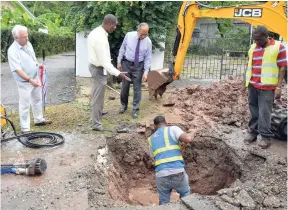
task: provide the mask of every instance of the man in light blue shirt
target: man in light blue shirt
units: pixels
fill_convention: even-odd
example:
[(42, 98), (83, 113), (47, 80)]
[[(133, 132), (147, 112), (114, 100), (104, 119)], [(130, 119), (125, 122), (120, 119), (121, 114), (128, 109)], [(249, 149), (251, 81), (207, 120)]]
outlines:
[[(117, 61), (119, 70), (128, 73), (127, 76), (131, 78), (133, 85), (134, 92), (133, 101), (133, 106), (132, 117), (137, 119), (141, 98), (141, 82), (147, 80), (147, 75), (151, 66), (152, 52), (152, 43), (148, 35), (149, 29), (149, 25), (146, 23), (141, 23), (138, 27), (137, 31), (129, 32), (126, 35), (119, 51), (119, 55)], [(122, 106), (119, 113), (123, 113), (127, 110), (130, 84), (130, 82), (126, 80), (122, 81), (121, 94), (121, 102)]]
[(17, 85), (19, 94), (19, 108), (20, 122), (22, 133), (26, 133), (30, 132), (30, 105), (32, 108), (34, 118), (34, 122), (36, 126), (41, 126), (51, 124), (51, 121), (45, 120), (43, 116), (42, 107), (42, 93), (41, 84), (39, 80), (38, 73), (39, 65), (36, 58), (34, 50), (31, 44), (28, 40), (28, 31), (26, 27), (21, 25), (17, 25), (12, 29), (12, 33), (14, 40), (13, 44), (9, 47), (8, 52), (8, 60), (11, 71)]

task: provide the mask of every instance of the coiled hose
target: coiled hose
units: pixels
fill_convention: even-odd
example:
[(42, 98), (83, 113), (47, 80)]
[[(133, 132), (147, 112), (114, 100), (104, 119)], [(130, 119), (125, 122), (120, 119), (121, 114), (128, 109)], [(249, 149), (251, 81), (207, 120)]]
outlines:
[[(14, 125), (12, 121), (7, 118), (3, 116), (1, 116), (1, 117), (9, 122), (14, 132), (14, 134), (15, 136), (9, 138), (1, 139), (1, 142), (6, 141), (12, 140), (13, 139), (17, 139), (19, 142), (28, 147), (34, 148), (47, 147), (52, 147), (57, 146), (64, 143), (65, 140), (63, 136), (59, 134), (55, 133), (47, 132), (33, 132), (25, 134), (19, 135), (18, 136)], [(37, 142), (37, 139), (39, 139), (42, 138), (48, 139), (48, 142), (46, 143), (41, 143)]]

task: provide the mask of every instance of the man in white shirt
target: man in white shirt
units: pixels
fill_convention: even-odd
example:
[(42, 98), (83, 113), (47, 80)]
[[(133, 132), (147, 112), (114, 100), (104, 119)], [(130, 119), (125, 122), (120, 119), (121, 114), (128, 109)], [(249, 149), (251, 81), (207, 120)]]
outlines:
[(105, 93), (107, 81), (107, 72), (112, 75), (117, 76), (121, 76), (123, 80), (129, 80), (129, 78), (127, 77), (112, 65), (111, 61), (110, 48), (108, 40), (108, 33), (112, 33), (116, 28), (117, 22), (117, 18), (113, 15), (109, 14), (104, 17), (102, 25), (98, 27), (91, 31), (88, 37), (88, 52), (89, 70), (92, 76), (93, 81), (92, 92), (92, 129), (98, 131), (105, 131), (109, 130), (103, 127), (101, 121), (102, 113), (104, 105)]
[(43, 116), (42, 107), (42, 93), (41, 84), (39, 80), (38, 74), (39, 66), (38, 62), (36, 58), (34, 50), (31, 44), (28, 40), (28, 31), (26, 27), (21, 25), (17, 25), (12, 28), (12, 33), (14, 40), (13, 44), (9, 47), (8, 52), (8, 60), (11, 71), (17, 85), (19, 94), (19, 110), (20, 122), (21, 130), (23, 134), (30, 132), (30, 105), (31, 105), (34, 118), (34, 122), (36, 126), (41, 126), (51, 124), (51, 121), (45, 120)]

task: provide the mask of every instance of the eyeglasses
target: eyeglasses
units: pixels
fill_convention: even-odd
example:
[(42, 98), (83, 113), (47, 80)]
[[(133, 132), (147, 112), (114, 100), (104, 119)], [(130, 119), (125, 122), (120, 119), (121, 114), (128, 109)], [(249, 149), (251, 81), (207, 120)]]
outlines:
[(149, 34), (145, 34), (139, 33), (139, 36), (143, 37), (147, 37), (148, 35)]
[(20, 37), (22, 36), (18, 37), (18, 39), (28, 39), (28, 36)]

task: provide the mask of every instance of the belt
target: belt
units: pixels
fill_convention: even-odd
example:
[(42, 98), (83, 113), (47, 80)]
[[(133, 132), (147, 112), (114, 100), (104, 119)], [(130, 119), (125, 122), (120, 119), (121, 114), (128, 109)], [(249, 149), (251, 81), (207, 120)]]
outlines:
[(89, 64), (96, 68), (102, 68), (103, 70), (103, 67), (101, 66), (97, 66), (91, 63)]
[[(130, 61), (125, 58), (123, 58), (123, 61), (126, 61), (134, 65), (136, 63), (131, 61)], [(139, 62), (141, 61), (138, 62), (139, 64), (145, 62), (143, 61)]]

